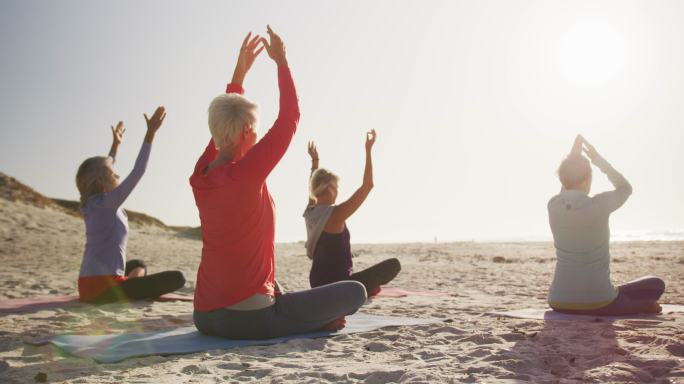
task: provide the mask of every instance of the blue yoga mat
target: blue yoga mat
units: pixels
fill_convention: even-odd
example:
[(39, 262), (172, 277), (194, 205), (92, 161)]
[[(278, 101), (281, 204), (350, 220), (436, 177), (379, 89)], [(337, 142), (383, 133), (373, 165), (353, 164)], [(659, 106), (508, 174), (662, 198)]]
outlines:
[(383, 316), (378, 316), (358, 313), (347, 317), (347, 325), (343, 330), (336, 332), (315, 332), (263, 340), (233, 340), (203, 335), (197, 331), (195, 327), (185, 327), (163, 331), (139, 333), (129, 333), (93, 336), (81, 335), (59, 335), (50, 339), (33, 342), (31, 344), (40, 344), (51, 343), (68, 353), (75, 356), (91, 358), (98, 362), (105, 363), (114, 363), (128, 358), (153, 355), (166, 355), (185, 354), (217, 349), (227, 349), (246, 346), (277, 344), (295, 339), (324, 337), (370, 331), (390, 326), (401, 326), (427, 324), (440, 322), (440, 319), (426, 319)]

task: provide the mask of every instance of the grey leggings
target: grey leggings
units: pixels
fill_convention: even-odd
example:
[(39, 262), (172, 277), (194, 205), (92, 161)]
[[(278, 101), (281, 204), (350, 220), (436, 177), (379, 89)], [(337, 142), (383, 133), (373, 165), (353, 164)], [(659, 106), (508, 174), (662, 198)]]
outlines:
[(659, 299), (664, 292), (665, 288), (665, 284), (663, 280), (657, 277), (648, 276), (640, 278), (624, 284), (618, 287), (619, 291), (618, 295), (611, 303), (604, 307), (590, 310), (580, 310), (554, 309), (559, 312), (571, 314), (601, 315), (610, 316), (619, 316), (647, 312)]
[(200, 332), (204, 334), (233, 339), (264, 339), (309, 332), (318, 330), (328, 323), (357, 311), (359, 307), (365, 303), (367, 297), (365, 288), (361, 283), (354, 281), (342, 281), (307, 290), (275, 296), (275, 304), (264, 309), (244, 311), (227, 309), (223, 308), (206, 312), (194, 311), (193, 316), (195, 325)]

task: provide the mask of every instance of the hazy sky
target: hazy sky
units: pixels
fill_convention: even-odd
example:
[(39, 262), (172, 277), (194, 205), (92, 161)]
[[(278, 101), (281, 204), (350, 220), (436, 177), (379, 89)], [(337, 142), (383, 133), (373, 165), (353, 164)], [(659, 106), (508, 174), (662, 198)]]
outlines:
[[(78, 199), (73, 176), (82, 159), (107, 153), (111, 140), (109, 126), (123, 119), (128, 126), (116, 168), (123, 177), (131, 168), (145, 132), (143, 112), (151, 113), (157, 105), (166, 105), (169, 114), (155, 141), (147, 173), (125, 205), (179, 226), (200, 224), (188, 180), (194, 165), (208, 141), (207, 106), (230, 79), (240, 42), (247, 31), (264, 32), (267, 22), (283, 37), (300, 98), (301, 124), (289, 151), (267, 181), (277, 205), (277, 241), (304, 240), (306, 236), (302, 214), (307, 198), (308, 159), (306, 141), (317, 141), (322, 165), (341, 175), (340, 196), (345, 199), (361, 184), (364, 131), (376, 127), (379, 135), (375, 150), (375, 188), (362, 208), (348, 221), (353, 242), (382, 242), (550, 237), (545, 203), (560, 189), (554, 170), (570, 147), (575, 134), (581, 132), (635, 186), (632, 198), (611, 218), (614, 233), (684, 230), (684, 70), (684, 1), (304, 1), (272, 2), (250, 1), (0, 1), (0, 9), (0, 170), (52, 197)], [(263, 53), (245, 82), (246, 95), (261, 105), (260, 135), (270, 127), (277, 113), (276, 67)], [(610, 184), (596, 172), (594, 191), (604, 191)]]

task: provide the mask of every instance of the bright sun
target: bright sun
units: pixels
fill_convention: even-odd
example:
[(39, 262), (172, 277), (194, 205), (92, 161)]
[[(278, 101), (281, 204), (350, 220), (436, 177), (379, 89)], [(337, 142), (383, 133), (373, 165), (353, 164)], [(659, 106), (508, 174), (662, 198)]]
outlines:
[(588, 85), (600, 83), (613, 79), (621, 73), (625, 64), (625, 42), (621, 35), (608, 25), (600, 23), (582, 23), (574, 26), (564, 34), (559, 45), (559, 55), (560, 65), (564, 74), (570, 82), (582, 85)]

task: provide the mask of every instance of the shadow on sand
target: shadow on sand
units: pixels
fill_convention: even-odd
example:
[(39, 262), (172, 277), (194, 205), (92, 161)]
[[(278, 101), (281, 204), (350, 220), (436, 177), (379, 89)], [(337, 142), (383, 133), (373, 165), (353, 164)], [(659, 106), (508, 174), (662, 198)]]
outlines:
[(649, 336), (633, 336), (635, 330), (645, 329), (659, 326), (661, 320), (589, 321), (545, 321), (541, 323), (530, 321), (522, 323), (518, 326), (526, 331), (513, 330), (520, 336), (511, 350), (500, 352), (497, 364), (512, 372), (517, 380), (539, 383), (578, 382), (584, 383), (627, 382), (655, 382), (668, 378), (672, 370), (680, 365), (676, 358), (646, 359), (633, 355), (631, 351), (635, 346), (622, 342), (623, 338), (617, 338), (620, 331), (631, 331), (630, 341), (638, 343), (642, 340), (641, 348), (648, 348)]

